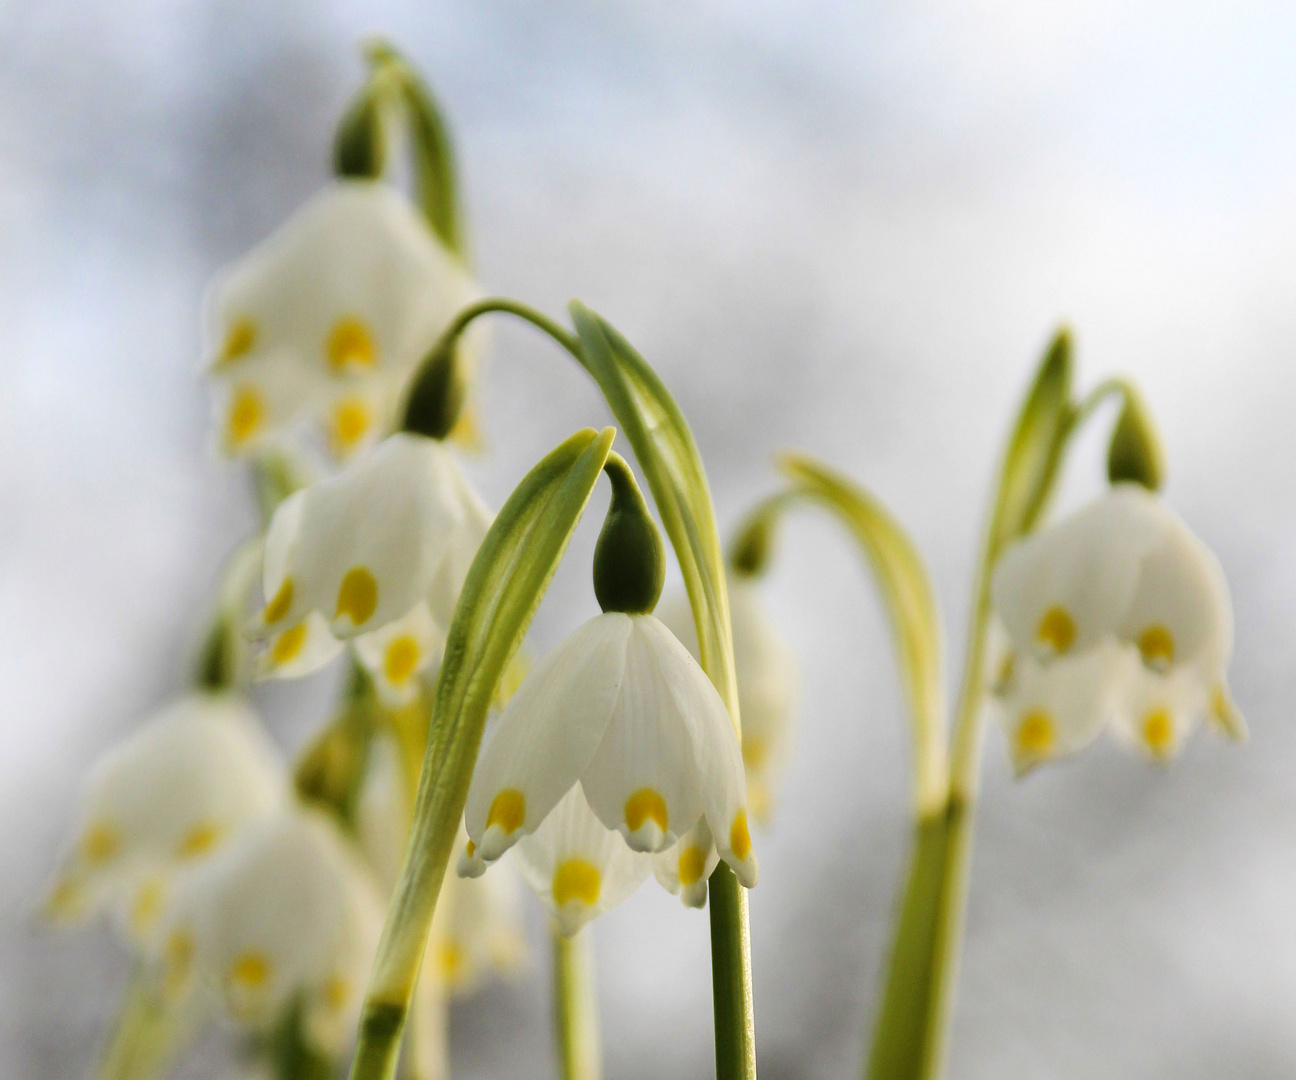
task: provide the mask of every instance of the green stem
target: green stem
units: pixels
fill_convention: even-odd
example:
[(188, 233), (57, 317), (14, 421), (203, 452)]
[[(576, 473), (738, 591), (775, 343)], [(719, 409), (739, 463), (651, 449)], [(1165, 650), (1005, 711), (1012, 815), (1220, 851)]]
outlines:
[(553, 952), (554, 1020), (560, 1080), (601, 1080), (602, 1066), (594, 967), (589, 931), (584, 931), (571, 938), (562, 935), (556, 928), (552, 930)]
[(721, 861), (708, 881), (712, 963), (716, 1069), (717, 1080), (752, 1080), (756, 1075), (753, 995), (750, 960), (750, 939), (747, 895), (728, 866)]

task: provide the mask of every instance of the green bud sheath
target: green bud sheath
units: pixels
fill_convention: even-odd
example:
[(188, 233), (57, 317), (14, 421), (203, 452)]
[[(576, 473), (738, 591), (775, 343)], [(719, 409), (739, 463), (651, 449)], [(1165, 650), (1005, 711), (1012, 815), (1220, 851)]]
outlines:
[(609, 456), (604, 470), (612, 485), (612, 500), (594, 552), (593, 580), (596, 597), (603, 612), (619, 611), (629, 614), (648, 614), (655, 608), (663, 587), (665, 566), (664, 546), (659, 532), (649, 513), (644, 499), (626, 462), (616, 454)]
[(445, 439), (457, 422), (464, 403), (466, 389), (457, 364), (455, 343), (441, 341), (436, 345), (424, 360), (407, 398), (401, 430), (417, 433), (439, 440)]

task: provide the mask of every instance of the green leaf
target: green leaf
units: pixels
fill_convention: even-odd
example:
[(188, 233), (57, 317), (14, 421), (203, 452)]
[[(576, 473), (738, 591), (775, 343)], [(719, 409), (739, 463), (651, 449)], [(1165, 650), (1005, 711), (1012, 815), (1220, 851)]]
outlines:
[[(740, 730), (731, 630), (723, 557), (709, 488), (694, 438), (679, 408), (653, 369), (612, 326), (577, 300), (568, 306), (577, 330), (582, 361), (596, 381), (634, 451), (680, 565), (694, 615), (702, 664)], [(751, 1080), (756, 1076), (754, 1031), (746, 893), (722, 861), (709, 881), (717, 1080)]]
[(1110, 441), (1107, 462), (1108, 479), (1113, 484), (1125, 481), (1138, 483), (1152, 491), (1160, 491), (1165, 479), (1165, 460), (1160, 439), (1148, 408), (1140, 393), (1127, 382), (1123, 387), (1123, 405)]
[(456, 162), (449, 127), (428, 86), (408, 65), (404, 65), (400, 88), (402, 99), (406, 106), (412, 155), (416, 197), (430, 226), (446, 246), (466, 263), (468, 255), (460, 210)]
[(937, 811), (944, 805), (948, 789), (941, 623), (931, 582), (921, 555), (898, 521), (873, 496), (844, 476), (802, 454), (784, 454), (779, 467), (800, 492), (832, 510), (854, 535), (870, 564), (892, 625), (914, 736), (915, 801), (920, 815)]
[(460, 821), (487, 713), (499, 682), (515, 653), (562, 557), (608, 456), (616, 430), (609, 427), (598, 433), (589, 428), (572, 436), (538, 463), (512, 493), (486, 535), (464, 583), (450, 627), (436, 687), (431, 727), (402, 873), (390, 905), (362, 1016), (359, 1040), (350, 1075), (355, 1080), (390, 1080), (395, 1075), (400, 1039), (426, 944), (437, 897)]
[(1072, 402), (1072, 346), (1069, 332), (1064, 329), (1057, 333), (1043, 359), (1014, 425), (1002, 465), (988, 543), (991, 566), (1006, 544), (1032, 530), (1047, 506), (1075, 412)]

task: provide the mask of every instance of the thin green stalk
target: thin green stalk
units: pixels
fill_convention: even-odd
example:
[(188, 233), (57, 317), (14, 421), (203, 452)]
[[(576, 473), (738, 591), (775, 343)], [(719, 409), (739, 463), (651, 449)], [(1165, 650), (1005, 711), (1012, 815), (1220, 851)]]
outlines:
[(566, 937), (555, 928), (552, 932), (553, 954), (554, 1024), (560, 1080), (602, 1080), (601, 1047), (594, 967), (589, 931), (583, 931), (572, 937)]
[(728, 866), (721, 861), (709, 879), (708, 903), (710, 923), (713, 983), (713, 999), (717, 1080), (745, 1080), (756, 1077), (754, 1015), (750, 961), (750, 937), (747, 895)]

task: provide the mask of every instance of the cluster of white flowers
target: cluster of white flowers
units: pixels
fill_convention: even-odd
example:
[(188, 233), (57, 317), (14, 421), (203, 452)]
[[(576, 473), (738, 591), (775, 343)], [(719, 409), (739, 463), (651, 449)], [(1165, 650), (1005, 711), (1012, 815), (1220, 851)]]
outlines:
[(1203, 715), (1236, 732), (1240, 724), (1229, 695), (1225, 674), (1234, 642), (1229, 592), (1217, 560), (1158, 497), (1141, 486), (1125, 482), (1059, 523), (1021, 540), (1002, 555), (993, 580), (993, 597), (1006, 642), (992, 688), (1008, 731), (1011, 754), (1018, 771), (1084, 748), (1108, 727), (1123, 742), (1158, 762), (1174, 757)]
[[(455, 314), (481, 291), (455, 256), (445, 249), (405, 197), (381, 180), (338, 180), (314, 198), (272, 236), (216, 278), (207, 302), (207, 368), (219, 388), (217, 426), (220, 448), (234, 456), (251, 456), (303, 434), (323, 432), (332, 455), (343, 460), (376, 441), (390, 427), (413, 372)], [(470, 375), (480, 343), (477, 331), (470, 331), (459, 357)]]
[(103, 757), (92, 771), (75, 837), (49, 895), (47, 910), (58, 919), (83, 918), (110, 911), (132, 945), (153, 965), (167, 994), (178, 997), (203, 984), (220, 997), (232, 1015), (262, 1029), (273, 1025), (287, 1001), (304, 999), (312, 1035), (324, 1046), (335, 1046), (355, 1012), (381, 924), (381, 903), (372, 880), (330, 821), (297, 805), (282, 765), (247, 701), (235, 692), (193, 694), (164, 711)]

